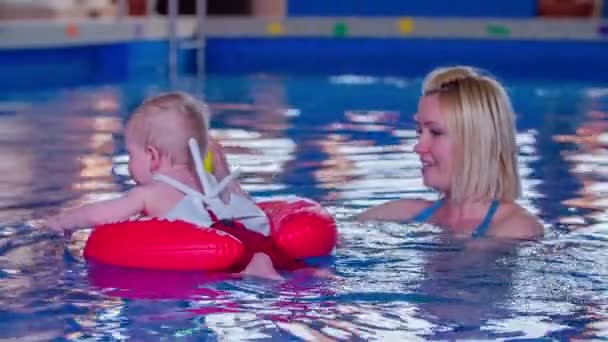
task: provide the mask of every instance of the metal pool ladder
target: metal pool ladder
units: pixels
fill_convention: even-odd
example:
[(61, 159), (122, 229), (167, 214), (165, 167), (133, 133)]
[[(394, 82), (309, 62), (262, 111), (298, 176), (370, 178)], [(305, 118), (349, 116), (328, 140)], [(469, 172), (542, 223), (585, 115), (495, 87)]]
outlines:
[(196, 0), (196, 30), (192, 39), (180, 43), (178, 32), (178, 27), (179, 7), (178, 0), (168, 0), (168, 21), (169, 51), (168, 61), (170, 77), (173, 80), (177, 79), (178, 71), (177, 59), (180, 49), (196, 49), (196, 61), (195, 65), (198, 79), (204, 77), (205, 71), (205, 29), (204, 29), (206, 17), (206, 0)]

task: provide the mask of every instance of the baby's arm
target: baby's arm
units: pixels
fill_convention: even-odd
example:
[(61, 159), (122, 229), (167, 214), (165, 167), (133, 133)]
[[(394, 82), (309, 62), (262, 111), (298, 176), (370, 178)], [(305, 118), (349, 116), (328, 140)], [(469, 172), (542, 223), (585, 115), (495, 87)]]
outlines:
[(106, 223), (127, 219), (135, 215), (144, 211), (146, 194), (145, 188), (137, 187), (120, 197), (116, 199), (107, 200), (89, 204), (66, 211), (48, 219), (45, 225), (52, 229), (64, 231), (80, 228), (90, 227)]

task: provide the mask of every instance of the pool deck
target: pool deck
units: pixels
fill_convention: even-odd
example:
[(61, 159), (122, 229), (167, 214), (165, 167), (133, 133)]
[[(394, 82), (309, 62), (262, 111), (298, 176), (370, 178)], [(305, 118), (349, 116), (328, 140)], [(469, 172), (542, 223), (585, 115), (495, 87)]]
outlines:
[[(220, 17), (209, 17), (205, 22), (204, 30), (208, 38), (287, 38), (306, 37), (329, 38), (424, 38), (527, 40), (575, 40), (608, 42), (608, 20), (594, 19), (513, 19), (469, 18), (425, 18), (403, 17), (318, 17), (273, 19), (267, 18)], [(152, 39), (167, 39), (169, 24), (164, 17), (82, 20), (34, 20), (0, 21), (0, 49), (76, 45), (82, 45)], [(191, 38), (195, 36), (196, 28), (196, 18), (183, 16), (178, 22), (178, 35), (183, 38)]]

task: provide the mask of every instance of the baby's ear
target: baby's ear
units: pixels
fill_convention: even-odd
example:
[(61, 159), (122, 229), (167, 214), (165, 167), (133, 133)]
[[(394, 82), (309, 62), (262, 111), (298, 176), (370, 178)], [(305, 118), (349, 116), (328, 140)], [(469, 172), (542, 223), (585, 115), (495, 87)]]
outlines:
[(146, 147), (146, 154), (150, 161), (150, 165), (151, 171), (155, 171), (159, 168), (160, 164), (160, 154), (157, 148), (150, 145)]

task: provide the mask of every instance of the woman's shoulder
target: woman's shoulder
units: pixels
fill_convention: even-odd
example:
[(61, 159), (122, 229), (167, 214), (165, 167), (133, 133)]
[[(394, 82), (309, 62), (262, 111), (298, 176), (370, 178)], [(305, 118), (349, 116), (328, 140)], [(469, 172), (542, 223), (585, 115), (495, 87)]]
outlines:
[(514, 203), (505, 203), (501, 205), (501, 212), (497, 216), (490, 233), (493, 237), (509, 239), (526, 240), (531, 240), (541, 238), (544, 234), (544, 230), (539, 218), (518, 204)]
[(356, 220), (361, 221), (387, 221), (404, 222), (409, 220), (419, 213), (421, 211), (432, 204), (433, 201), (418, 199), (400, 199), (398, 200), (390, 201), (366, 210), (356, 216)]

